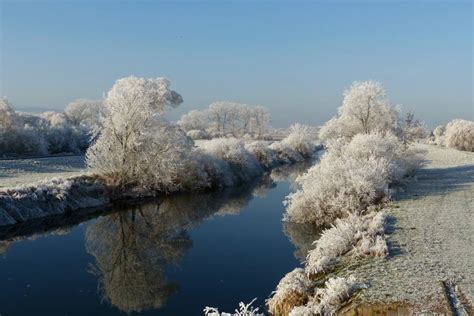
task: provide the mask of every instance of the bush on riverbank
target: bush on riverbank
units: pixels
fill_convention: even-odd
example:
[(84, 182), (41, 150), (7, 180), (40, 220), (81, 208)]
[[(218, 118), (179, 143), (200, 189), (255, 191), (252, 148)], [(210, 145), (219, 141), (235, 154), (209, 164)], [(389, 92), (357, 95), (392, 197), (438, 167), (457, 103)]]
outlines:
[(445, 134), (445, 143), (448, 148), (454, 148), (460, 150), (474, 152), (474, 122), (460, 119), (456, 119), (447, 124)]
[(370, 206), (379, 203), (390, 196), (389, 191), (389, 184), (402, 181), (403, 177), (414, 170), (420, 163), (419, 157), (407, 149), (396, 137), (377, 134), (358, 134), (349, 142), (343, 139), (336, 140), (328, 144), (328, 150), (322, 157), (320, 163), (310, 168), (306, 174), (296, 180), (302, 189), (288, 196), (287, 201), (287, 211), (285, 215), (285, 220), (303, 223), (310, 222), (318, 225), (331, 223), (337, 218), (361, 213)]
[[(343, 104), (338, 110), (338, 114), (324, 125), (320, 132), (320, 138), (326, 141), (327, 150), (318, 164), (314, 166), (296, 180), (300, 188), (294, 193), (289, 195), (285, 202), (287, 206), (284, 220), (297, 223), (307, 223), (319, 226), (333, 225), (324, 231), (314, 244), (314, 248), (308, 252), (303, 273), (299, 270), (299, 277), (295, 278), (292, 273), (282, 279), (275, 294), (267, 303), (273, 315), (320, 315), (334, 314), (342, 305), (360, 286), (351, 278), (330, 278), (322, 285), (322, 281), (339, 266), (343, 257), (359, 257), (364, 256), (385, 257), (388, 253), (388, 247), (383, 237), (385, 217), (383, 213), (378, 212), (390, 198), (390, 186), (404, 182), (404, 177), (412, 173), (423, 163), (420, 154), (407, 147), (413, 140), (424, 135), (424, 126), (409, 113), (403, 123), (397, 110), (389, 105), (382, 85), (376, 82), (355, 82), (344, 94)], [(302, 283), (310, 285), (314, 281), (312, 288), (296, 291)]]

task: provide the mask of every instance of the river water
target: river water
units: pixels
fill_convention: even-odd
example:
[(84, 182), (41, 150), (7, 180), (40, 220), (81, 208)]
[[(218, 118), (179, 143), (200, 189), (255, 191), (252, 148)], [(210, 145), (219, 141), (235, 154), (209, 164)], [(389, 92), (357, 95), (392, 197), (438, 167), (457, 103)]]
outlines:
[(11, 236), (0, 242), (0, 315), (117, 315), (127, 313), (149, 315), (202, 315), (204, 306), (216, 306), (222, 311), (233, 311), (240, 301), (248, 302), (257, 297), (256, 305), (264, 311), (265, 301), (285, 274), (299, 265), (317, 231), (311, 227), (285, 224), (282, 220), (284, 209), (282, 202), (291, 189), (292, 178), (306, 169), (306, 164), (277, 170), (244, 186), (206, 194), (176, 195), (132, 206), (118, 206), (105, 215), (93, 218), (76, 225), (19, 237)]

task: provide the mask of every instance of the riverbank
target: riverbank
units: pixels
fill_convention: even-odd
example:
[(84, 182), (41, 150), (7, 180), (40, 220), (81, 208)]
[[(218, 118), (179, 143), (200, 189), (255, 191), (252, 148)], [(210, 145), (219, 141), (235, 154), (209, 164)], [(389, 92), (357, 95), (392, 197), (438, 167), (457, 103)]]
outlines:
[[(350, 270), (356, 278), (368, 284), (369, 288), (362, 291), (353, 299), (347, 315), (358, 315), (364, 310), (370, 310), (369, 306), (377, 306), (380, 310), (391, 305), (397, 308), (407, 308), (413, 312), (421, 312), (464, 315), (469, 315), (472, 311), (474, 300), (474, 154), (435, 146), (418, 144), (417, 147), (426, 151), (426, 165), (416, 173), (416, 178), (394, 196), (394, 203), (387, 211), (389, 218), (389, 233), (386, 237), (391, 255), (385, 260), (370, 260)], [(357, 314), (354, 307), (360, 307)]]
[[(207, 143), (212, 145), (209, 154), (213, 159), (215, 170), (202, 170), (193, 165), (192, 160), (189, 166), (191, 170), (184, 168), (182, 172), (190, 171), (197, 177), (191, 180), (185, 177), (176, 181), (183, 181), (183, 184), (169, 190), (157, 190), (134, 184), (126, 186), (113, 186), (102, 176), (91, 174), (85, 174), (64, 178), (58, 177), (12, 187), (0, 189), (0, 225), (13, 225), (35, 219), (78, 211), (82, 209), (99, 207), (118, 200), (152, 197), (172, 193), (205, 191), (234, 186), (250, 181), (280, 166), (290, 165), (312, 159), (316, 152), (322, 149), (322, 145), (308, 144), (306, 151), (292, 148), (288, 146), (281, 152), (271, 149), (268, 143), (258, 143), (256, 147), (245, 148), (243, 143), (236, 140), (217, 140)], [(230, 146), (239, 147), (240, 151), (229, 156), (223, 150)], [(200, 180), (200, 176), (206, 183), (192, 183)], [(286, 156), (288, 152), (294, 155), (290, 157)], [(283, 145), (279, 142), (271, 145)], [(224, 176), (228, 181), (223, 181)], [(200, 149), (204, 148), (199, 144)], [(36, 169), (32, 168), (31, 172)]]

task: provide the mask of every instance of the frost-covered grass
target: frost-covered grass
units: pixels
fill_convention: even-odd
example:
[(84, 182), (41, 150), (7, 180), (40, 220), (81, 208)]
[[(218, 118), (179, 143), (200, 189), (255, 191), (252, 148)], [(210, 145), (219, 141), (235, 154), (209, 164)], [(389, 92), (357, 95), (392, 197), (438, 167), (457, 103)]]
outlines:
[(343, 219), (337, 219), (330, 229), (324, 230), (321, 236), (315, 243), (315, 248), (308, 253), (305, 270), (308, 275), (312, 277), (328, 272), (334, 268), (339, 261), (341, 256), (348, 254), (355, 256), (366, 256), (385, 257), (388, 253), (388, 248), (383, 236), (384, 232), (385, 214), (381, 212), (377, 213), (370, 213), (364, 216), (352, 215)]
[(86, 172), (85, 161), (83, 154), (76, 156), (57, 156), (37, 158), (0, 160), (0, 188), (11, 187), (26, 184), (30, 184), (37, 181), (48, 179), (55, 177), (68, 177), (80, 175), (82, 173)]
[(343, 256), (357, 257), (366, 256), (385, 257), (388, 253), (388, 247), (383, 237), (385, 218), (384, 213), (370, 213), (364, 216), (352, 215), (344, 219), (337, 219), (332, 227), (323, 231), (320, 238), (314, 242), (314, 248), (308, 254), (304, 269), (298, 268), (287, 274), (279, 283), (273, 295), (267, 302), (269, 310), (272, 315), (327, 315), (336, 311), (344, 300), (349, 297), (352, 292), (355, 281), (351, 279), (337, 278), (326, 281), (324, 288), (319, 288), (318, 279), (331, 272), (340, 261)]
[(346, 278), (342, 277), (331, 278), (326, 281), (323, 287), (316, 290), (315, 295), (311, 297), (306, 305), (298, 306), (291, 310), (289, 314), (291, 316), (327, 315), (334, 315), (351, 296), (355, 292), (365, 286), (357, 283), (354, 277), (351, 276)]
[(317, 283), (309, 279), (304, 269), (300, 268), (296, 268), (284, 276), (280, 281), (272, 295), (268, 300), (267, 303), (269, 311), (272, 315), (288, 315), (291, 310), (296, 306), (304, 305), (312, 294)]
[(259, 308), (258, 307), (256, 308), (251, 305), (255, 302), (256, 298), (249, 302), (251, 303), (246, 304), (242, 302), (239, 303), (239, 308), (234, 311), (233, 313), (221, 312), (216, 308), (212, 307), (205, 307), (203, 311), (205, 316), (263, 316), (264, 314), (259, 312)]

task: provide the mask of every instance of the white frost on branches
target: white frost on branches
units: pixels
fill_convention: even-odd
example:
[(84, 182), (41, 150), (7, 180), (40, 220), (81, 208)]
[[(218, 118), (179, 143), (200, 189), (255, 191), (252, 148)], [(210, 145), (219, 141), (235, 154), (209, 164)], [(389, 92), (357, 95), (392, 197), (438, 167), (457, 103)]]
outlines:
[[(199, 130), (205, 133), (204, 135), (208, 134), (214, 137), (246, 137), (259, 139), (262, 138), (268, 129), (268, 125), (270, 122), (270, 115), (268, 109), (262, 106), (258, 106), (229, 102), (213, 102), (208, 108), (202, 111), (197, 110), (193, 110), (183, 115), (178, 123), (185, 131)], [(195, 131), (192, 135), (199, 136)]]
[(309, 169), (307, 173), (297, 179), (301, 189), (286, 198), (287, 209), (285, 220), (297, 222), (310, 222), (318, 224), (325, 224), (333, 222), (336, 218), (343, 217), (353, 213), (360, 213), (368, 207), (378, 203), (389, 196), (389, 184), (402, 181), (403, 177), (420, 165), (421, 161), (417, 154), (407, 149), (396, 137), (388, 135), (384, 137), (379, 134), (358, 134), (348, 143), (345, 139), (339, 139), (328, 144), (328, 149), (318, 164)]
[(235, 309), (234, 313), (218, 312), (220, 311), (216, 308), (212, 307), (205, 307), (203, 311), (205, 316), (261, 316), (265, 315), (263, 313), (259, 313), (259, 309), (258, 307), (256, 308), (251, 305), (255, 302), (256, 298), (249, 302), (251, 303), (246, 304), (242, 302), (239, 303), (239, 308)]
[[(89, 121), (84, 121), (84, 124), (76, 125), (67, 114), (60, 112), (48, 111), (38, 115), (34, 114), (28, 114), (14, 111), (7, 99), (4, 99), (0, 101), (0, 156), (7, 156), (11, 157), (20, 156), (41, 156), (52, 154), (74, 153), (76, 154), (85, 152), (88, 146), (95, 127), (89, 124)], [(93, 113), (88, 118), (93, 120)]]
[(165, 78), (148, 79), (132, 77), (119, 79), (108, 93), (105, 102), (108, 112), (101, 134), (97, 140), (87, 151), (87, 162), (90, 167), (104, 177), (109, 183), (123, 188), (131, 185), (154, 190), (162, 190), (167, 191), (176, 189), (178, 185), (178, 174), (183, 170), (186, 156), (192, 148), (193, 144), (183, 131), (176, 126), (169, 123), (162, 116), (168, 108), (178, 106), (182, 101), (182, 97), (176, 92), (170, 89), (170, 82)]
[(386, 96), (385, 90), (379, 82), (371, 81), (365, 81), (363, 82), (354, 82), (350, 88), (344, 92), (344, 97), (342, 105), (338, 110), (338, 115), (326, 123), (322, 128), (320, 132), (320, 138), (324, 140), (336, 139), (343, 137), (350, 138), (359, 133), (363, 133), (382, 132), (380, 133), (390, 132), (394, 133), (396, 131), (398, 122), (398, 113), (396, 109), (390, 106)]
[(456, 119), (447, 124), (445, 134), (445, 142), (446, 146), (450, 148), (454, 148), (460, 150), (474, 152), (474, 122), (460, 119)]

